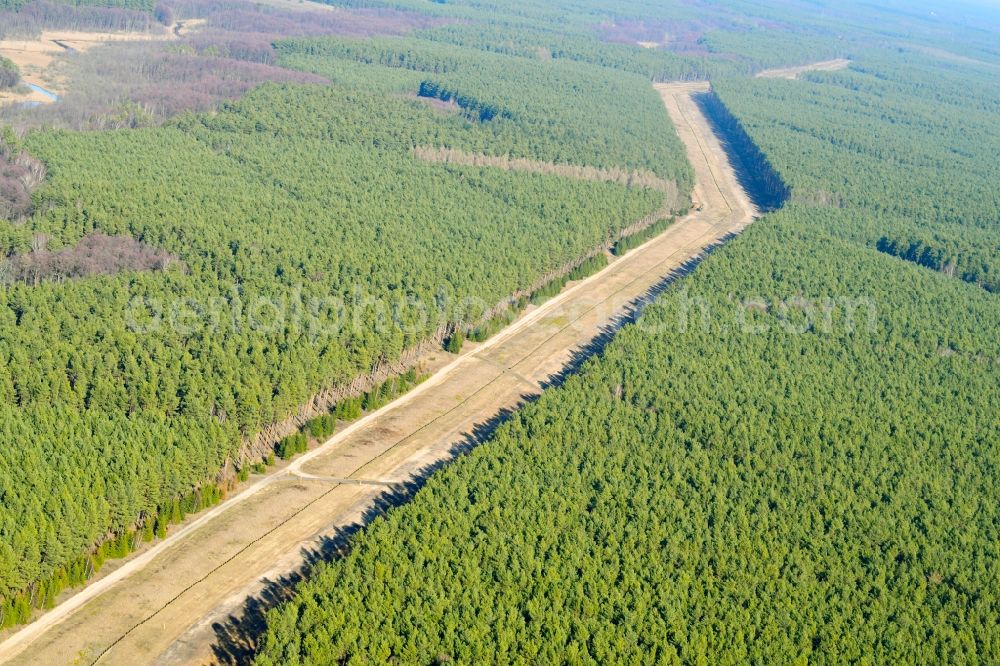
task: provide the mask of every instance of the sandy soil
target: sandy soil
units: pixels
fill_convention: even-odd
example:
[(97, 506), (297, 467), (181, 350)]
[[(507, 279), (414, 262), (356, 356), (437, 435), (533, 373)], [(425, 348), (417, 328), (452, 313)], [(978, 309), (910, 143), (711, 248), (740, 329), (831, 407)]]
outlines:
[(850, 61), (846, 59), (836, 59), (816, 63), (793, 67), (765, 70), (756, 74), (756, 78), (780, 78), (793, 80), (804, 73), (814, 71), (835, 71), (845, 69), (850, 65)]
[[(0, 54), (15, 62), (21, 71), (24, 82), (39, 86), (61, 96), (65, 91), (65, 83), (51, 67), (55, 60), (69, 53), (68, 48), (78, 52), (85, 52), (97, 46), (111, 42), (130, 41), (155, 41), (176, 39), (189, 33), (204, 21), (199, 19), (181, 21), (160, 33), (126, 32), (45, 31), (35, 40), (14, 39), (0, 40)], [(33, 91), (29, 94), (10, 92), (0, 94), (0, 103), (37, 101), (43, 103), (52, 103), (51, 98)]]
[[(46, 40), (44, 32), (42, 37), (36, 40), (0, 40), (0, 54), (13, 61), (20, 69), (22, 81), (51, 90), (57, 94), (61, 88), (61, 84), (47, 70), (55, 57), (67, 51), (50, 40)], [(21, 92), (15, 90), (0, 92), (0, 103), (32, 102), (52, 103), (50, 98), (37, 91)]]
[(615, 261), (595, 276), (574, 284), (479, 346), (469, 346), (458, 358), (437, 354), (448, 362), (415, 390), (335, 434), (329, 441), (213, 509), (71, 598), (0, 644), (0, 661), (22, 664), (100, 663), (105, 664), (198, 664), (212, 661), (217, 624), (238, 613), (248, 597), (259, 593), (266, 584), (299, 569), (310, 552), (359, 521), (390, 484), (410, 479), (426, 466), (448, 457), (480, 424), (538, 394), (543, 383), (566, 367), (576, 351), (589, 344), (654, 286), (671, 277), (680, 266), (723, 237), (743, 230), (757, 214), (739, 186), (722, 148), (689, 95), (708, 88), (704, 83), (657, 86), (685, 146), (696, 175), (695, 195), (702, 208), (674, 224), (665, 233)]

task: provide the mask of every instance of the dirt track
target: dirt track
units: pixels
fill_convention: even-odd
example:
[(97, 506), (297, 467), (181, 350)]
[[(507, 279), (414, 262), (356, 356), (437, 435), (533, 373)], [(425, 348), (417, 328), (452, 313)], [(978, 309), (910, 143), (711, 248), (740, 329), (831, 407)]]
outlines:
[(708, 89), (704, 84), (671, 84), (658, 87), (694, 167), (696, 211), (658, 237), (616, 261), (600, 273), (569, 288), (483, 344), (450, 361), (417, 389), (334, 435), (328, 442), (210, 511), (148, 551), (131, 559), (110, 575), (94, 583), (0, 645), (0, 661), (29, 664), (100, 663), (104, 664), (201, 663), (213, 660), (214, 625), (240, 610), (247, 597), (260, 591), (265, 584), (300, 568), (306, 551), (315, 550), (323, 539), (360, 520), (389, 484), (406, 481), (423, 468), (445, 458), (478, 426), (540, 391), (540, 384), (561, 371), (578, 350), (594, 340), (620, 313), (706, 247), (752, 223), (755, 212), (690, 93)]
[(834, 59), (800, 66), (765, 70), (760, 72), (755, 75), (756, 78), (780, 78), (793, 80), (804, 73), (815, 71), (836, 71), (844, 69), (850, 65), (850, 61), (846, 59)]

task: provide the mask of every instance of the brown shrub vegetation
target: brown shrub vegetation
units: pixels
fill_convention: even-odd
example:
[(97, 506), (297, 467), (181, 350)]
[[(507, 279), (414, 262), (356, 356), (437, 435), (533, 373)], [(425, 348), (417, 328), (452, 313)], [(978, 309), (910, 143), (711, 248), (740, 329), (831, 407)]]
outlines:
[(9, 283), (15, 281), (36, 284), (44, 280), (74, 279), (94, 275), (111, 275), (128, 270), (140, 271), (164, 269), (176, 259), (164, 251), (147, 245), (133, 238), (125, 236), (110, 236), (96, 232), (83, 238), (76, 246), (54, 252), (45, 249), (46, 240), (44, 236), (36, 236), (33, 242), (34, 249), (28, 253), (11, 257), (0, 263), (0, 281)]
[(308, 10), (288, 11), (245, 3), (230, 3), (226, 9), (214, 12), (207, 16), (207, 26), (231, 32), (266, 34), (285, 37), (331, 35), (350, 37), (371, 37), (381, 35), (397, 35), (442, 24), (442, 20), (410, 12), (386, 9), (357, 9), (349, 10), (332, 8), (326, 11), (312, 11)]
[(726, 24), (718, 20), (696, 20), (652, 20), (640, 21), (634, 20), (618, 21), (597, 26), (598, 35), (602, 40), (613, 43), (655, 45), (677, 52), (689, 54), (707, 54), (708, 50), (701, 41), (705, 33), (710, 30), (723, 28)]
[(21, 150), (0, 144), (0, 219), (11, 221), (19, 221), (31, 211), (31, 192), (45, 180), (46, 170), (42, 163)]
[(322, 83), (326, 80), (316, 75), (288, 70), (259, 62), (249, 62), (226, 57), (199, 57), (169, 52), (162, 44), (137, 62), (110, 59), (103, 63), (105, 72), (116, 71), (109, 76), (111, 80), (127, 82), (120, 94), (143, 106), (156, 119), (166, 118), (185, 111), (204, 111), (215, 107), (219, 102), (240, 97), (248, 90), (266, 81), (309, 83)]
[(100, 32), (147, 32), (157, 27), (153, 15), (147, 12), (117, 8), (85, 6), (77, 6), (66, 3), (48, 2), (44, 0), (37, 0), (26, 5), (17, 11), (0, 11), (0, 38), (31, 36), (37, 36), (44, 30), (74, 30)]
[(69, 90), (58, 103), (36, 108), (3, 107), (0, 111), (0, 120), (21, 127), (53, 126), (77, 129), (112, 129), (152, 125), (181, 112), (211, 110), (223, 101), (238, 98), (248, 90), (266, 81), (310, 83), (322, 83), (327, 80), (312, 74), (293, 71), (266, 64), (217, 55), (206, 46), (205, 55), (199, 55), (189, 46), (171, 42), (147, 42), (112, 43), (73, 58), (66, 70)]

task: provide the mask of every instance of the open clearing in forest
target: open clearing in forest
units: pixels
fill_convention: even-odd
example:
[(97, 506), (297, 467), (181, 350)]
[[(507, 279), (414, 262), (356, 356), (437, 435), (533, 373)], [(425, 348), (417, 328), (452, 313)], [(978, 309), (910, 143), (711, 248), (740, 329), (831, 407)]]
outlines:
[(516, 158), (463, 151), (458, 149), (418, 146), (413, 149), (412, 153), (416, 158), (428, 163), (447, 164), (455, 164), (467, 166), (496, 168), (508, 171), (552, 175), (586, 181), (614, 183), (629, 187), (644, 187), (657, 190), (668, 195), (668, 201), (671, 205), (675, 204), (678, 195), (676, 183), (662, 179), (648, 171), (631, 171), (619, 168), (605, 168), (553, 163), (523, 158)]
[(758, 214), (742, 189), (720, 143), (691, 96), (708, 89), (707, 84), (682, 83), (657, 86), (695, 170), (695, 211), (649, 242), (614, 261), (600, 273), (573, 285), (479, 346), (471, 345), (457, 358), (438, 353), (428, 362), (438, 370), (425, 382), (387, 406), (342, 429), (321, 446), (249, 486), (225, 502), (193, 518), (156, 545), (136, 555), (109, 574), (97, 580), (0, 644), (0, 660), (21, 664), (99, 663), (104, 664), (183, 664), (211, 662), (217, 653), (237, 654), (242, 648), (236, 635), (219, 644), (219, 626), (241, 614), (247, 599), (301, 568), (306, 559), (366, 516), (390, 486), (407, 483), (429, 466), (452, 457), (456, 449), (505, 411), (517, 408), (570, 365), (582, 350), (591, 347), (650, 291), (673, 276), (708, 247), (745, 228)]
[[(65, 94), (65, 81), (49, 68), (57, 58), (72, 52), (84, 52), (95, 47), (111, 42), (136, 41), (160, 41), (176, 39), (185, 35), (203, 20), (193, 19), (177, 23), (169, 29), (164, 28), (162, 32), (93, 32), (58, 30), (42, 32), (39, 37), (32, 39), (10, 39), (0, 40), (0, 54), (14, 62), (20, 70), (23, 82), (47, 89), (58, 95)], [(0, 104), (26, 102), (51, 103), (52, 98), (33, 90), (27, 93), (12, 90), (0, 93)]]
[(805, 65), (793, 67), (771, 69), (762, 71), (755, 75), (756, 78), (779, 78), (793, 80), (804, 73), (815, 71), (837, 71), (847, 68), (850, 64), (850, 60), (844, 59), (834, 59)]

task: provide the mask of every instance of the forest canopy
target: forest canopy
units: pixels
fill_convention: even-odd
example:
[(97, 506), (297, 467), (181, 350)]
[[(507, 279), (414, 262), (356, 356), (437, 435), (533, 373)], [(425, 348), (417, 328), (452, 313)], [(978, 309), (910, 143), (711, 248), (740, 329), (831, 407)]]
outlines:
[[(355, 657), (474, 661), (647, 659), (651, 661), (996, 661), (997, 484), (998, 315), (995, 286), (998, 218), (996, 36), (984, 20), (940, 21), (920, 2), (886, 12), (862, 3), (781, 2), (781, 9), (738, 0), (717, 7), (658, 0), (334, 1), (344, 14), (303, 13), (294, 19), (264, 5), (176, 1), (160, 12), (148, 3), (5, 3), (2, 29), (33, 32), (50, 25), (165, 32), (168, 18), (204, 17), (206, 32), (156, 47), (115, 46), (71, 67), (81, 99), (39, 110), (28, 135), (4, 131), (0, 235), (0, 432), (0, 627), (24, 620), (68, 585), (79, 585), (105, 557), (127, 555), (135, 536), (164, 536), (165, 525), (218, 500), (225, 484), (306, 445), (302, 434), (256, 441), (317, 395), (391, 367), (411, 348), (487, 335), (477, 317), (497, 305), (551, 296), (567, 278), (595, 268), (637, 221), (661, 230), (671, 208), (684, 208), (693, 175), (650, 81), (711, 78), (719, 100), (792, 190), (789, 205), (710, 258), (578, 377), (519, 414), (490, 443), (433, 479), (413, 503), (362, 534), (349, 558), (322, 568), (297, 599), (271, 616), (260, 663), (324, 662)], [(665, 189), (485, 166), (420, 160), (416, 149), (607, 172), (649, 172), (676, 185), (679, 201), (666, 200)], [(850, 70), (779, 82), (748, 79), (763, 68), (835, 56), (852, 58)], [(339, 404), (333, 421), (382, 404), (400, 385)], [(674, 325), (686, 297), (718, 314), (709, 324)], [(330, 413), (308, 429), (328, 434)]]
[[(460, 327), (476, 328), (480, 316), (511, 298), (539, 295), (552, 279), (556, 290), (572, 267), (615, 242), (623, 230), (682, 206), (691, 173), (665, 111), (645, 79), (573, 62), (544, 66), (428, 43), (419, 47), (436, 63), (445, 51), (460, 62), (450, 82), (512, 111), (509, 117), (477, 119), (439, 109), (418, 98), (422, 70), (406, 91), (389, 91), (355, 82), (265, 84), (211, 113), (179, 115), (157, 127), (87, 132), (48, 130), (6, 136), (12, 170), (25, 155), (43, 164), (44, 184), (33, 191), (17, 190), (17, 207), (0, 226), (4, 284), (0, 290), (0, 425), (6, 432), (0, 458), (0, 623), (25, 616), (21, 599), (40, 604), (95, 561), (122, 548), (96, 549), (162, 523), (181, 499), (199, 496), (186, 510), (202, 506), (217, 484), (260, 462), (257, 433), (296, 414), (312, 397), (394, 364), (406, 352)], [(413, 154), (418, 146), (515, 157), (576, 167), (651, 171), (674, 186), (669, 201), (663, 188), (485, 167), (425, 162)], [(319, 71), (357, 60), (312, 54), (308, 67)], [(303, 45), (347, 43), (308, 40), (281, 47), (282, 56), (302, 53)], [(509, 72), (522, 71), (519, 88)]]
[[(904, 50), (865, 50), (846, 72), (811, 74), (795, 81), (732, 78), (712, 82), (720, 99), (791, 188), (791, 201), (705, 260), (690, 276), (677, 283), (577, 375), (516, 414), (491, 440), (431, 478), (410, 503), (389, 512), (358, 535), (344, 558), (317, 566), (291, 602), (270, 613), (258, 665), (383, 662), (492, 663), (982, 663), (998, 661), (1000, 487), (993, 472), (1000, 461), (1000, 301), (984, 287), (1000, 236), (997, 201), (997, 93), (989, 67), (954, 63)], [(923, 239), (942, 250), (916, 253), (900, 238)]]

